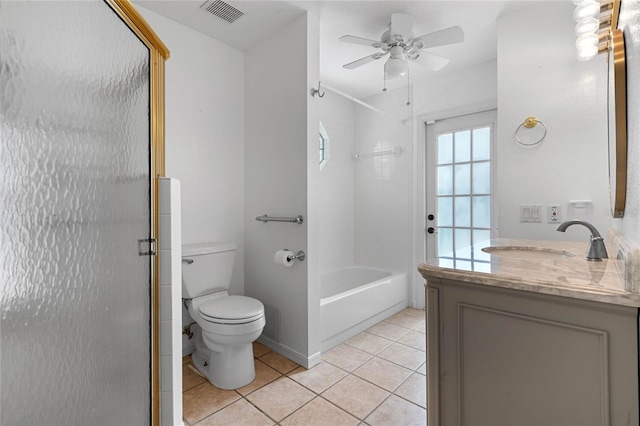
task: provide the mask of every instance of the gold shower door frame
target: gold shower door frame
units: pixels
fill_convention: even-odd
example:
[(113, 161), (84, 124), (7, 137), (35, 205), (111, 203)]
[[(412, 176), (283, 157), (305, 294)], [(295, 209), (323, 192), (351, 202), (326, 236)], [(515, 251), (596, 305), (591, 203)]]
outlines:
[[(163, 177), (165, 173), (165, 157), (164, 118), (165, 112), (164, 103), (165, 97), (164, 92), (165, 82), (164, 65), (171, 53), (138, 11), (133, 6), (129, 0), (104, 0), (150, 51), (150, 97), (151, 175), (151, 238), (157, 241), (159, 213), (158, 196), (159, 177)], [(160, 325), (159, 314), (159, 256), (151, 256), (151, 381), (151, 424), (155, 426), (160, 424), (160, 378), (159, 329)]]

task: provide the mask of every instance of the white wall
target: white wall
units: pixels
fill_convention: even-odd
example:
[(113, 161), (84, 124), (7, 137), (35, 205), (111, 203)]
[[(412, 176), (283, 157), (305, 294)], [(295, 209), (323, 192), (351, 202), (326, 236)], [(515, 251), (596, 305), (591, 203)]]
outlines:
[[(498, 18), (498, 180), (500, 237), (587, 240), (590, 233), (581, 227), (572, 227), (564, 234), (555, 231), (556, 223), (519, 223), (519, 206), (523, 204), (561, 204), (561, 221), (577, 215), (569, 211), (568, 201), (588, 199), (593, 201), (593, 212), (582, 217), (591, 222), (604, 234), (612, 222), (609, 205), (608, 184), (606, 86), (607, 88), (605, 56), (601, 55), (588, 62), (578, 62), (575, 55), (575, 39), (572, 13), (575, 6), (570, 2), (539, 2), (535, 6)], [(534, 147), (522, 147), (514, 141), (514, 133), (519, 124), (532, 115), (543, 121), (548, 130), (545, 140)]]
[[(180, 180), (182, 191), (182, 230), (183, 244), (190, 244), (213, 241), (234, 241), (238, 246), (230, 290), (232, 294), (244, 294), (244, 250), (243, 246), (244, 182), (244, 54), (239, 51), (142, 7), (136, 7), (167, 46), (172, 54), (166, 65), (166, 175)], [(191, 353), (193, 344), (183, 335), (183, 345), (187, 353)], [(191, 322), (188, 312), (183, 307), (183, 326)]]
[(320, 173), (319, 205), (320, 235), (320, 271), (354, 265), (354, 163), (353, 158), (355, 137), (354, 110), (354, 102), (327, 90), (323, 98), (318, 102), (320, 106), (320, 118), (328, 134), (330, 141), (330, 158)]
[(624, 219), (614, 221), (615, 226), (619, 228), (623, 233), (637, 245), (640, 245), (640, 118), (640, 87), (637, 83), (640, 72), (640, 2), (634, 1), (623, 1), (621, 11), (619, 26), (624, 31), (626, 48), (627, 96), (628, 162), (627, 199)]
[[(304, 14), (247, 51), (245, 58), (245, 216), (245, 291), (247, 295), (261, 300), (265, 306), (267, 324), (259, 340), (302, 365), (309, 365), (319, 349), (319, 336), (313, 336), (319, 312), (317, 237), (311, 237), (317, 230), (317, 208), (307, 196), (309, 188), (318, 191), (318, 173), (308, 169), (309, 163), (317, 166), (318, 108), (309, 94), (309, 88), (317, 85), (318, 32), (317, 21), (309, 15)], [(273, 258), (276, 251), (284, 248), (307, 251), (308, 258), (288, 268), (274, 263)], [(306, 218), (303, 224), (268, 222), (257, 222), (254, 218), (264, 214), (275, 216), (291, 216), (302, 215)], [(309, 83), (315, 77), (316, 83)]]

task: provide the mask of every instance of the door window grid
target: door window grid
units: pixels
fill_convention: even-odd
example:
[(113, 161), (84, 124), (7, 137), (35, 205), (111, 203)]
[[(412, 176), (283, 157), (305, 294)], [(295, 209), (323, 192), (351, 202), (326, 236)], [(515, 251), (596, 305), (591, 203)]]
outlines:
[(443, 133), (437, 136), (437, 193), (436, 198), (438, 217), (437, 250), (441, 266), (490, 271), (489, 255), (479, 250), (471, 251), (470, 246), (491, 238), (491, 125), (484, 126)]

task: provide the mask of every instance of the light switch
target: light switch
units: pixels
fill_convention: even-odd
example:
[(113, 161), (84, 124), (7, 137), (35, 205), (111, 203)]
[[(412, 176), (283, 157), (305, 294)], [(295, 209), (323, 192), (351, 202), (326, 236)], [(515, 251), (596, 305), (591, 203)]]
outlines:
[(541, 205), (520, 205), (520, 222), (527, 223), (541, 223)]

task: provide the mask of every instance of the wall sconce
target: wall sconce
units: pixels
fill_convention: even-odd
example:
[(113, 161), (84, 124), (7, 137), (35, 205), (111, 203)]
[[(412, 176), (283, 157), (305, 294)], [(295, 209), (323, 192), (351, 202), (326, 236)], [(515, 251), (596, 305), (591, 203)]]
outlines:
[(577, 59), (581, 61), (588, 61), (600, 53), (608, 51), (608, 47), (611, 40), (611, 30), (617, 27), (620, 5), (620, 0), (572, 0), (576, 7), (573, 14), (574, 19), (577, 23), (575, 27), (577, 55)]

